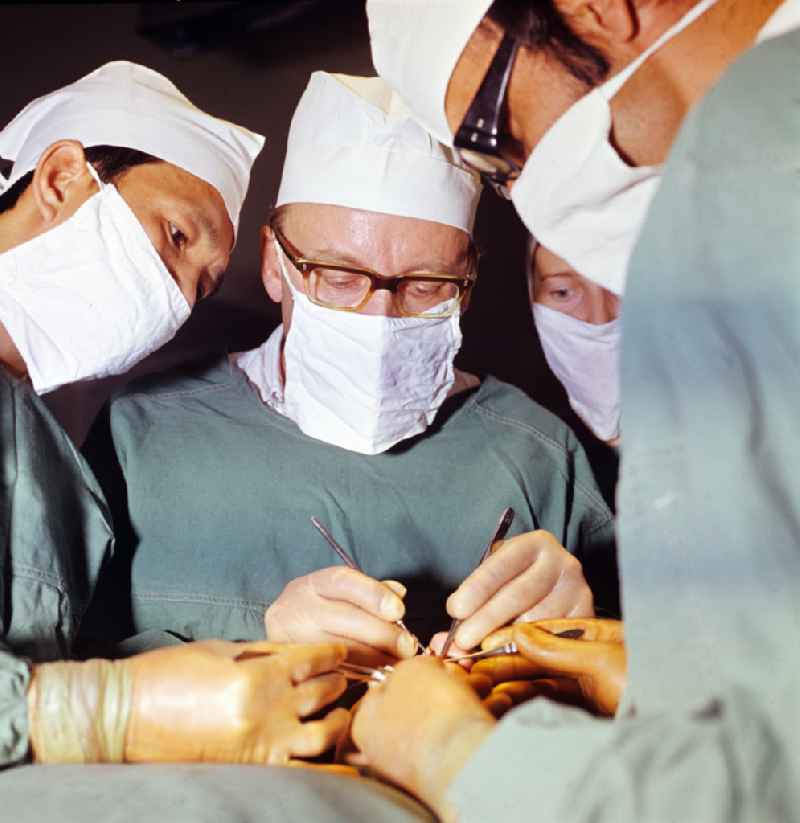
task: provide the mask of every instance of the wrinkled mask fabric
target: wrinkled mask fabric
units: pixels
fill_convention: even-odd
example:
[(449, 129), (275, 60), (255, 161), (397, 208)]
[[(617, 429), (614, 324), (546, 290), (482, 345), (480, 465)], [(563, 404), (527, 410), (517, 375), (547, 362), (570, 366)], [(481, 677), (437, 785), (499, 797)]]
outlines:
[(287, 273), (282, 251), (275, 245), (284, 279), (294, 298), (291, 324), (283, 349), (286, 376), (282, 402), (276, 405), (277, 410), (293, 420), (307, 436), (368, 456), (384, 452), (399, 442), (423, 432), (435, 418), (455, 379), (453, 362), (462, 342), (459, 313), (443, 318), (392, 317), (345, 312), (318, 306), (292, 284)]
[(164, 264), (140, 222), (114, 186), (102, 183), (90, 163), (88, 168), (102, 190), (88, 199), (66, 222), (0, 255), (0, 318), (25, 363), (36, 393), (43, 394), (66, 384), (123, 373), (171, 339), (190, 315), (191, 307)]
[(622, 71), (578, 100), (552, 126), (532, 151), (511, 190), (511, 199), (528, 230), (544, 245), (585, 276), (618, 295), (624, 295), (627, 267), (637, 238), (652, 199), (660, 183), (662, 166), (630, 166), (620, 156), (610, 141), (612, 122), (610, 101), (645, 61), (715, 4), (718, 0), (702, 0)]
[(619, 318), (605, 324), (596, 325), (575, 318), (534, 302), (533, 315), (543, 352), (549, 367), (565, 388), (572, 408), (598, 438), (606, 442), (615, 441), (620, 435), (620, 374), (619, 370), (621, 331)]

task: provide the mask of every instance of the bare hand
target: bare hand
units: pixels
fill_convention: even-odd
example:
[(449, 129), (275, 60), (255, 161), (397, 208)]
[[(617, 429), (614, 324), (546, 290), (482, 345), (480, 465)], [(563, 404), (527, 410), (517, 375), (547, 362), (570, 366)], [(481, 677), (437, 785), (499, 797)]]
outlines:
[(592, 617), (594, 613), (592, 592), (585, 580), (580, 562), (563, 547), (549, 531), (537, 530), (497, 543), (494, 552), (458, 588), (447, 600), (448, 614), (463, 621), (454, 638), (460, 649), (472, 649), (494, 630), (513, 621), (525, 622), (555, 617)]
[(339, 566), (319, 570), (291, 581), (265, 613), (265, 627), (269, 641), (303, 643), (330, 642), (344, 643), (348, 649), (348, 660), (376, 666), (415, 655), (417, 648), (417, 639), (394, 623), (403, 617), (405, 610), (402, 598), (406, 589), (395, 581), (379, 582), (356, 570)]

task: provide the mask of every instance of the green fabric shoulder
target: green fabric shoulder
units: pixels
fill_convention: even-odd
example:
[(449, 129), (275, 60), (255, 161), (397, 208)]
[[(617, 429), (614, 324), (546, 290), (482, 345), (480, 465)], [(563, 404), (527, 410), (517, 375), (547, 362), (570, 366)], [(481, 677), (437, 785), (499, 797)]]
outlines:
[(602, 529), (613, 523), (613, 517), (600, 492), (583, 449), (570, 427), (558, 417), (534, 401), (519, 389), (492, 377), (486, 377), (475, 399), (474, 411), (485, 419), (485, 425), (496, 433), (502, 430), (504, 437), (492, 436), (491, 443), (519, 462), (535, 455), (539, 462), (545, 455), (550, 461), (554, 477), (561, 477), (567, 483), (574, 486), (577, 498), (576, 505), (586, 512), (585, 527), (587, 536), (597, 529)]

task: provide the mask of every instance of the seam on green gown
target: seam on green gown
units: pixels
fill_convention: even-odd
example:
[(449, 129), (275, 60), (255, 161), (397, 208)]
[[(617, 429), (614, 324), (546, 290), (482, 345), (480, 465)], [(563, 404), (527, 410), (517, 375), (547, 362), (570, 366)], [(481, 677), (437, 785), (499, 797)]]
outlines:
[[(554, 448), (563, 455), (571, 457), (572, 453), (562, 444), (554, 440), (536, 429), (521, 421), (506, 417), (475, 402), (474, 407), (477, 412), (509, 426), (525, 432)], [(577, 477), (572, 477), (557, 467), (553, 470), (558, 472), (561, 478), (568, 483), (573, 483), (575, 488), (580, 490), (583, 495), (594, 503), (602, 510), (609, 510), (601, 495), (597, 494), (591, 489), (584, 486)], [(613, 520), (613, 516), (609, 516), (601, 525)]]

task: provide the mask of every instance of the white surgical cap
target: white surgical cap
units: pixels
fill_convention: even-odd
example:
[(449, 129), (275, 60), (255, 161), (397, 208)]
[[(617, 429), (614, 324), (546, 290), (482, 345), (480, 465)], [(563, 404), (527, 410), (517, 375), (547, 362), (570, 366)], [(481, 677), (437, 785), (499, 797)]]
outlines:
[(378, 74), (394, 88), (415, 116), (440, 142), (451, 145), (453, 137), (445, 115), (445, 97), (450, 77), (461, 54), (472, 34), (492, 4), (492, 0), (366, 0), (373, 61)]
[(481, 184), (474, 175), (456, 165), (449, 150), (438, 143), (412, 119), (400, 100), (380, 78), (354, 77), (314, 72), (296, 108), (288, 135), (287, 150), (277, 205), (302, 202), (329, 204), (427, 220), (449, 225), (471, 233)]
[(248, 186), (251, 167), (264, 143), (262, 136), (237, 125), (214, 117), (198, 109), (164, 76), (146, 67), (125, 61), (116, 61), (104, 65), (74, 83), (31, 101), (0, 133), (0, 157), (14, 161), (8, 180), (0, 176), (0, 193), (35, 168), (42, 153), (57, 140), (74, 139), (86, 146), (107, 145), (136, 149), (178, 166), (212, 185), (221, 194), (235, 231)]

